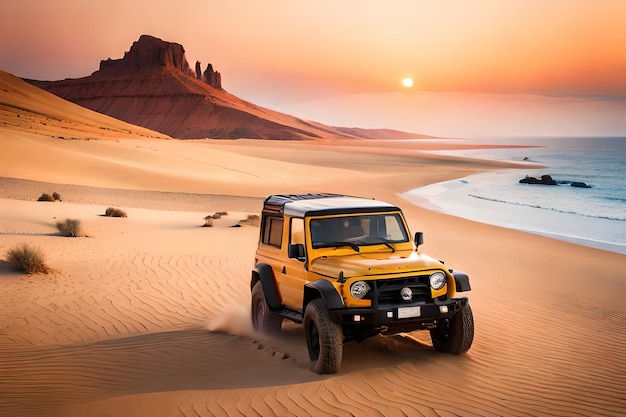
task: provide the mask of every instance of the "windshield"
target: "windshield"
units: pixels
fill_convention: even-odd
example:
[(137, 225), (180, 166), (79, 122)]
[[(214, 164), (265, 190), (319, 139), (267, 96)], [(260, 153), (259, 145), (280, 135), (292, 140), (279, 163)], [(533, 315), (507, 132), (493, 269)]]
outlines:
[(339, 217), (311, 219), (310, 223), (312, 244), (313, 248), (329, 247), (347, 243), (355, 245), (370, 245), (408, 242), (408, 235), (400, 213), (381, 213), (377, 214), (358, 215)]

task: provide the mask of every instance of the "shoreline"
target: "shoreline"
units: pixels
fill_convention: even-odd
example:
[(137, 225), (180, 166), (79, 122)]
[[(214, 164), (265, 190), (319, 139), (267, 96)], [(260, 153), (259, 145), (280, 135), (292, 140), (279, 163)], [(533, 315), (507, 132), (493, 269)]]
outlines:
[[(570, 213), (556, 212), (543, 208), (523, 206), (479, 198), (470, 195), (474, 184), (491, 181), (499, 175), (517, 177), (512, 173), (518, 170), (508, 170), (483, 173), (427, 185), (406, 192), (401, 195), (409, 203), (446, 214), (482, 223), (539, 235), (592, 248), (600, 249), (620, 254), (626, 254), (626, 243), (616, 241), (626, 233), (626, 224), (617, 220), (591, 217), (584, 218), (584, 228), (581, 222), (581, 216)], [(600, 240), (592, 235), (599, 230), (608, 230), (605, 241)], [(577, 229), (572, 231), (571, 224), (577, 224)]]
[[(467, 177), (461, 177), (407, 192), (406, 197), (414, 199), (417, 204), (445, 213), (476, 221), (540, 235), (621, 254), (626, 254), (626, 213), (614, 198), (623, 193), (625, 183), (613, 174), (605, 174), (618, 168), (615, 164), (626, 149), (625, 138), (534, 138), (535, 147), (527, 152), (514, 149), (434, 150), (433, 154), (512, 162), (518, 165), (513, 169), (498, 169)], [(562, 181), (598, 181), (599, 191), (580, 191), (570, 188), (545, 189), (540, 186), (517, 188), (519, 180), (523, 175), (540, 176), (547, 173)], [(514, 143), (512, 139), (498, 141), (491, 139), (483, 143)], [(596, 161), (599, 156), (601, 162), (594, 164), (587, 162), (585, 158)], [(601, 165), (605, 161), (613, 161), (613, 165)]]

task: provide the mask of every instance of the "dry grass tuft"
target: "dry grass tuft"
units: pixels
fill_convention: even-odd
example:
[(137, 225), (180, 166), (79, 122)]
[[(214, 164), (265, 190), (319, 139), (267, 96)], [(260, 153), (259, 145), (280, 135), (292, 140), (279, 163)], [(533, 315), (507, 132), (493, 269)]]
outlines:
[(37, 201), (52, 202), (56, 201), (55, 200), (53, 196), (49, 194), (45, 193), (43, 193), (38, 199)]
[(238, 224), (240, 225), (259, 226), (260, 226), (260, 219), (259, 215), (253, 214), (249, 214), (246, 219), (241, 220)]
[(51, 272), (51, 268), (46, 265), (44, 253), (40, 247), (25, 243), (23, 243), (11, 249), (7, 253), (7, 261), (18, 269), (27, 273), (32, 274), (42, 273), (45, 274)]
[(59, 193), (53, 191), (52, 195), (51, 195), (47, 193), (42, 193), (42, 194), (38, 199), (38, 201), (51, 202), (57, 201), (61, 201), (61, 197)]
[(127, 213), (123, 210), (118, 208), (110, 207), (108, 208), (107, 208), (105, 212), (105, 216), (112, 217), (120, 217), (125, 218), (127, 217)]
[(213, 219), (219, 219), (223, 216), (228, 215), (229, 214), (225, 211), (220, 211), (208, 216), (204, 217), (205, 223), (202, 227), (213, 227)]
[(62, 222), (57, 222), (56, 227), (64, 236), (69, 237), (80, 237), (85, 236), (82, 229), (82, 224), (80, 220), (74, 219), (67, 219)]

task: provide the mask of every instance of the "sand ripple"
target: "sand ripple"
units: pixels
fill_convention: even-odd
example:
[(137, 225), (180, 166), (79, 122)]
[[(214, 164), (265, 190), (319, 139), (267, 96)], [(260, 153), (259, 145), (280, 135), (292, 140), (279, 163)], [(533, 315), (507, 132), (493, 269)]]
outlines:
[[(475, 344), (467, 355), (453, 356), (433, 352), (425, 334), (370, 339), (365, 342), (347, 344), (341, 373), (322, 377), (310, 371), (301, 327), (287, 324), (278, 340), (251, 334), (249, 319), (249, 276), (259, 228), (200, 227), (203, 212), (154, 210), (129, 207), (127, 220), (101, 217), (102, 206), (65, 204), (54, 206), (15, 200), (2, 200), (3, 209), (21, 214), (14, 231), (26, 230), (35, 234), (0, 233), (0, 252), (25, 239), (43, 246), (56, 273), (31, 277), (12, 272), (6, 264), (0, 264), (0, 415), (111, 416), (273, 416), (560, 416), (623, 415), (626, 410), (626, 314), (620, 299), (607, 293), (569, 292), (566, 287), (545, 282), (531, 274), (506, 280), (484, 274), (475, 281), (472, 302), (477, 328)], [(64, 238), (51, 233), (51, 207), (85, 220), (93, 238)], [(534, 291), (541, 281), (544, 291)]]

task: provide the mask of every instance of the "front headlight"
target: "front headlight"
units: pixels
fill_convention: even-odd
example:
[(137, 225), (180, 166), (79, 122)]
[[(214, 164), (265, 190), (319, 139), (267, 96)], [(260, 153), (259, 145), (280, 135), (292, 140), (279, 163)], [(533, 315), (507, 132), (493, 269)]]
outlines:
[(430, 275), (429, 279), (430, 285), (434, 290), (437, 290), (442, 289), (446, 282), (446, 278), (444, 273), (439, 271)]
[(350, 287), (350, 292), (352, 296), (356, 299), (360, 299), (364, 298), (371, 288), (370, 287), (366, 282), (362, 281), (355, 281)]

